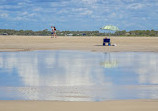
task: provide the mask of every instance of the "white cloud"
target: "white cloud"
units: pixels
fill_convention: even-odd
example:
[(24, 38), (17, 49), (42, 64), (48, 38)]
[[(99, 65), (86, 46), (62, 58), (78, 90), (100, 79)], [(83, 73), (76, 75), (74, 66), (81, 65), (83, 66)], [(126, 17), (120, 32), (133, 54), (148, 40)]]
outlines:
[(140, 3), (134, 3), (127, 6), (128, 9), (133, 9), (137, 10), (138, 9), (142, 9), (144, 6), (144, 4)]
[(33, 11), (38, 12), (42, 10), (44, 10), (40, 7), (35, 7), (33, 10)]
[(48, 3), (51, 5), (49, 6), (56, 7), (63, 7), (68, 6), (73, 2), (71, 1), (62, 1), (58, 2), (52, 2)]
[(0, 13), (0, 17), (3, 18), (7, 18), (9, 16), (8, 13)]
[(84, 10), (86, 11), (79, 13), (82, 15), (90, 15), (94, 12), (91, 10)]
[[(137, 27), (138, 24), (142, 26), (142, 28), (150, 28), (144, 25), (141, 25), (143, 21), (137, 20), (141, 18), (143, 18), (146, 21), (147, 24), (151, 24), (151, 27), (155, 27), (155, 23), (153, 23), (153, 19), (155, 19), (158, 18), (156, 14), (157, 5), (158, 3), (156, 1), (150, 2), (151, 1), (141, 0), (141, 1), (138, 1), (138, 0), (128, 0), (127, 2), (126, 0), (66, 0), (66, 1), (43, 1), (44, 2), (34, 1), (34, 0), (25, 0), (25, 1), (20, 1), (20, 0), (12, 1), (10, 4), (4, 0), (3, 0), (3, 5), (1, 5), (0, 9), (1, 11), (0, 12), (7, 13), (9, 16), (0, 14), (2, 19), (2, 16), (9, 19), (5, 19), (6, 23), (11, 22), (15, 20), (18, 20), (26, 22), (26, 20), (28, 20), (31, 21), (32, 19), (33, 21), (40, 21), (43, 22), (43, 27), (46, 27), (46, 25), (45, 22), (49, 22), (50, 25), (52, 23), (52, 21), (56, 23), (62, 22), (63, 26), (60, 27), (64, 27), (64, 30), (66, 30), (67, 27), (67, 24), (70, 24), (72, 27), (75, 30), (73, 26), (77, 22), (80, 22), (81, 24), (80, 26), (82, 26), (77, 29), (76, 30), (81, 29), (81, 27), (85, 27), (86, 30), (86, 27), (89, 27), (87, 29), (91, 29), (92, 27), (95, 28), (95, 31), (97, 27), (99, 27), (99, 24), (106, 23), (107, 22), (107, 19), (109, 23), (119, 24), (121, 27), (124, 27), (125, 30), (126, 28), (133, 28), (135, 26)], [(123, 24), (123, 22), (126, 22), (126, 23), (132, 22), (133, 23), (133, 25), (128, 25), (128, 27), (126, 27), (127, 26), (127, 24), (122, 25)], [(95, 26), (93, 27), (91, 23), (88, 22), (93, 19), (95, 23), (94, 22)], [(25, 16), (22, 16), (22, 14), (23, 12), (27, 12), (28, 14), (25, 15)], [(82, 24), (83, 19), (84, 21), (86, 21), (86, 27), (84, 26), (85, 24)], [(67, 23), (69, 20), (71, 20), (73, 16), (73, 19), (71, 23)], [(146, 19), (144, 17), (148, 16), (148, 19)], [(136, 16), (139, 16), (138, 19), (136, 19)], [(63, 16), (67, 16), (63, 19)], [(90, 17), (87, 17), (85, 16), (86, 15)], [(12, 18), (16, 18), (16, 19), (12, 19)], [(15, 27), (14, 25), (13, 27)], [(31, 26), (30, 28), (32, 28)], [(93, 28), (92, 30), (94, 30)], [(97, 26), (97, 27), (94, 27)]]
[(97, 2), (101, 0), (80, 0), (86, 4), (95, 4)]

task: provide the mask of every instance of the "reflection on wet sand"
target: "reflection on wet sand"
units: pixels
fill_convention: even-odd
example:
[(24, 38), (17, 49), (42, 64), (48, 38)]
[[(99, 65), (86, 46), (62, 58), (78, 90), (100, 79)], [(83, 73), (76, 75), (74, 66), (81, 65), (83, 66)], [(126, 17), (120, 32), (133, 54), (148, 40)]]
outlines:
[[(0, 55), (0, 99), (11, 99), (34, 100), (50, 100), (73, 101), (98, 101), (116, 99), (125, 99), (148, 98), (158, 98), (158, 93), (153, 93), (158, 91), (157, 83), (158, 85), (158, 72), (157, 68), (158, 60), (158, 53), (136, 53), (132, 52), (120, 53), (121, 52), (113, 53), (96, 53), (90, 52), (68, 51), (34, 51), (32, 52), (1, 52)], [(115, 67), (105, 67), (99, 63), (110, 63), (115, 61)], [(148, 87), (137, 87), (130, 88), (127, 86), (139, 86), (141, 85), (154, 85), (154, 88)], [(107, 66), (112, 66), (108, 64)]]

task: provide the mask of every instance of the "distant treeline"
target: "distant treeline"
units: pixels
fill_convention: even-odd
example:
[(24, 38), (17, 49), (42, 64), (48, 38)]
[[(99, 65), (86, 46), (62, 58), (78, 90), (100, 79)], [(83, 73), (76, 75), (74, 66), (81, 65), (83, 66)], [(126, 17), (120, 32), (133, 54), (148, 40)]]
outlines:
[[(158, 31), (152, 30), (140, 30), (128, 31), (124, 30), (122, 31), (118, 31), (114, 33), (102, 33), (98, 31), (57, 31), (57, 35), (60, 36), (108, 36), (110, 34), (112, 36), (158, 36)], [(50, 31), (47, 29), (40, 31), (24, 30), (18, 30), (4, 29), (0, 29), (0, 35), (19, 35), (34, 36), (49, 36), (51, 35), (51, 31)]]

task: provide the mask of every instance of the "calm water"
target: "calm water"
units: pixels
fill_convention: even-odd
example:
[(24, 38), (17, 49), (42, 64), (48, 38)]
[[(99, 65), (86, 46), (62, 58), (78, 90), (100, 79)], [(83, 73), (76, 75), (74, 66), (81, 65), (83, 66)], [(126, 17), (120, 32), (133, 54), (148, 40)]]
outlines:
[(0, 100), (50, 100), (73, 101), (102, 101), (106, 100), (127, 99), (158, 99), (158, 53), (140, 52), (127, 52), (99, 53), (91, 52), (69, 51), (33, 51), (31, 52), (0, 52)]

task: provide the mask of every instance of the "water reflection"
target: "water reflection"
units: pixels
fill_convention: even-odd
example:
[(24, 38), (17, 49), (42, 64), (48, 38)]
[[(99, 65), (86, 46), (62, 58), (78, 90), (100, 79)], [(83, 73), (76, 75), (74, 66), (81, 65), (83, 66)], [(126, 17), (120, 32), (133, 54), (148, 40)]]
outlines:
[[(90, 52), (68, 51), (35, 51), (31, 52), (0, 52), (0, 99), (27, 100), (51, 100), (74, 101), (97, 101), (117, 99), (125, 99), (148, 98), (158, 98), (158, 72), (157, 68), (158, 62), (158, 53), (139, 53), (133, 52), (119, 53), (121, 52), (113, 53), (96, 53)], [(113, 65), (102, 65), (101, 63), (115, 64)]]
[(111, 68), (119, 66), (118, 65), (117, 60), (113, 58), (111, 58), (111, 54), (109, 53), (105, 53), (105, 55), (104, 60), (106, 60), (102, 62), (99, 64), (105, 68)]

